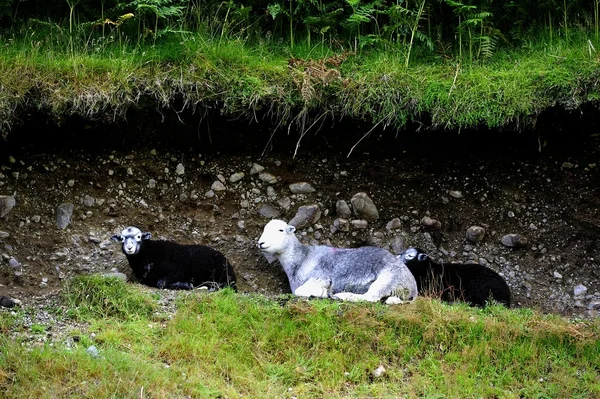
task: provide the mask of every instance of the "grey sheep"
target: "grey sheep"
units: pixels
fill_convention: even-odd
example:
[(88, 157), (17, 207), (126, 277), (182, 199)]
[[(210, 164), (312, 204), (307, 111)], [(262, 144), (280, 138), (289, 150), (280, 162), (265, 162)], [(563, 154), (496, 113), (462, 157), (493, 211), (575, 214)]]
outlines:
[(417, 286), (414, 278), (406, 266), (387, 250), (375, 247), (364, 247), (349, 249), (325, 246), (302, 245), (295, 234), (295, 227), (280, 220), (272, 220), (266, 225), (257, 246), (271, 264), (277, 258), (287, 275), (293, 294), (306, 297), (332, 297), (336, 299), (351, 301), (365, 301), (374, 302), (383, 300), (390, 305), (412, 301), (417, 297)]

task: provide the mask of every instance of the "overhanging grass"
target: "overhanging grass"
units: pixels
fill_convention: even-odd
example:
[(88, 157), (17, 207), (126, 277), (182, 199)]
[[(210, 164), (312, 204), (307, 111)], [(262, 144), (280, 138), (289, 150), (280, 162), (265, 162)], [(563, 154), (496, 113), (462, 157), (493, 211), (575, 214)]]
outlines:
[[(138, 304), (122, 309), (123, 314), (111, 314), (113, 307), (110, 301), (100, 302), (92, 295), (82, 296), (78, 307), (95, 311), (76, 314), (88, 321), (95, 338), (83, 340), (72, 349), (58, 345), (27, 349), (19, 343), (2, 338), (0, 389), (9, 397), (187, 397), (366, 397), (514, 397), (591, 398), (599, 396), (600, 322), (574, 322), (524, 309), (489, 308), (482, 310), (461, 306), (450, 306), (423, 298), (410, 305), (388, 307), (380, 304), (355, 304), (318, 300), (309, 301), (285, 297), (271, 299), (263, 296), (237, 294), (229, 289), (215, 293), (179, 292), (178, 312), (171, 318), (147, 312), (143, 303), (123, 299), (138, 297), (137, 287), (115, 280), (125, 291), (117, 291), (118, 302)], [(84, 351), (92, 343), (100, 349), (100, 357), (94, 359)], [(99, 284), (97, 291), (107, 293), (106, 282), (93, 281), (88, 286)], [(377, 378), (372, 372), (381, 365), (387, 371)], [(2, 324), (5, 332), (13, 326), (12, 322)]]
[(167, 107), (175, 101), (183, 101), (184, 107), (192, 109), (200, 105), (218, 105), (223, 113), (233, 116), (245, 115), (254, 116), (256, 112), (269, 112), (274, 123), (288, 123), (298, 116), (330, 114), (340, 117), (358, 118), (400, 129), (410, 121), (421, 121), (425, 126), (451, 128), (487, 126), (493, 128), (517, 122), (525, 126), (541, 112), (556, 105), (571, 109), (600, 98), (599, 58), (585, 39), (534, 45), (516, 50), (500, 50), (487, 62), (464, 64), (432, 57), (415, 61), (406, 69), (402, 56), (392, 51), (364, 51), (358, 54), (323, 51), (326, 56), (312, 60), (308, 58), (290, 67), (290, 50), (226, 38), (212, 39), (196, 35), (180, 41), (168, 41), (157, 45), (140, 48), (124, 44), (105, 44), (97, 51), (91, 46), (83, 47), (73, 53), (63, 46), (45, 43), (34, 45), (21, 38), (0, 43), (5, 51), (0, 55), (0, 119), (4, 134), (9, 133), (16, 110), (30, 107), (42, 109), (56, 118), (76, 113), (90, 118), (123, 117), (127, 110), (144, 103)]

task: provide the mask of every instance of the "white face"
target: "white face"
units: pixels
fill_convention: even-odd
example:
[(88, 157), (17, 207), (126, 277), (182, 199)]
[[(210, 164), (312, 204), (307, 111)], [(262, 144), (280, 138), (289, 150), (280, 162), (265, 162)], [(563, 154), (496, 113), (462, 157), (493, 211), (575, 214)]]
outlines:
[(262, 234), (258, 241), (258, 248), (265, 254), (273, 254), (281, 253), (285, 248), (287, 244), (287, 238), (288, 234), (293, 234), (295, 230), (295, 227), (288, 224), (281, 220), (272, 220), (265, 226)]
[(424, 261), (428, 259), (428, 255), (422, 252), (415, 248), (408, 248), (401, 254), (399, 256), (403, 263), (413, 262), (417, 262)]
[(123, 252), (128, 255), (133, 255), (137, 253), (140, 248), (140, 244), (143, 239), (148, 238), (149, 233), (144, 233), (136, 227), (130, 226), (122, 231), (120, 237), (116, 236), (122, 244)]

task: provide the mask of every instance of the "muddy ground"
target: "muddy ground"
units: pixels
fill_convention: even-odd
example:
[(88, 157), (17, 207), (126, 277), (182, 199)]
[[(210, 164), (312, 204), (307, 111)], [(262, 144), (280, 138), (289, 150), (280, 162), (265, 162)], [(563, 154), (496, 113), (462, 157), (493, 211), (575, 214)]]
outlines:
[[(293, 132), (256, 129), (246, 131), (243, 124), (235, 123), (180, 136), (174, 134), (175, 125), (153, 131), (76, 122), (48, 125), (44, 122), (25, 124), (0, 145), (0, 195), (14, 195), (16, 204), (0, 221), (0, 295), (9, 295), (27, 303), (29, 299), (58, 291), (72, 275), (113, 271), (130, 272), (119, 246), (108, 238), (130, 224), (152, 233), (154, 238), (165, 238), (184, 243), (205, 243), (222, 251), (236, 268), (240, 292), (289, 293), (287, 281), (277, 263), (268, 265), (254, 245), (268, 219), (275, 216), (290, 221), (301, 205), (318, 205), (322, 215), (316, 223), (299, 231), (302, 240), (346, 247), (375, 244), (396, 252), (408, 246), (420, 246), (438, 260), (482, 263), (501, 273), (511, 288), (514, 305), (567, 316), (596, 317), (600, 314), (600, 171), (600, 137), (594, 129), (540, 138), (537, 133), (496, 133), (491, 140), (489, 132), (452, 132), (397, 134), (390, 132), (373, 132), (361, 140), (369, 128), (338, 126), (335, 131), (326, 127), (301, 137)], [(348, 202), (358, 192), (366, 192), (379, 210), (379, 218), (363, 228), (358, 223), (346, 231), (335, 230), (337, 200)], [(57, 208), (62, 204), (73, 204), (73, 213), (65, 229), (57, 225)], [(517, 249), (500, 243), (505, 234), (520, 234), (528, 244)], [(474, 243), (466, 240), (466, 229), (475, 225), (486, 228), (482, 242)], [(316, 190), (310, 194), (293, 194), (288, 185), (308, 181)], [(254, 163), (260, 165), (278, 181), (269, 183), (262, 174), (251, 174)], [(439, 228), (422, 225), (425, 215), (440, 222)], [(230, 181), (235, 173), (245, 175), (237, 182)], [(219, 180), (226, 190), (218, 191)], [(387, 224), (397, 218), (395, 227)]]

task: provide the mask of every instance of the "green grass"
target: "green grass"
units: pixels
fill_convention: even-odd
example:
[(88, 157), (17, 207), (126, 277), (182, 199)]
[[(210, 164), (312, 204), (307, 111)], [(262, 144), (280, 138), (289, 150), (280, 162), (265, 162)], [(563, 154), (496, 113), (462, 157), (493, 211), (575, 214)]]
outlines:
[[(0, 133), (8, 135), (21, 109), (37, 108), (58, 119), (67, 115), (77, 114), (89, 118), (124, 118), (127, 110), (149, 104), (166, 108), (175, 101), (182, 101), (189, 110), (200, 104), (215, 104), (226, 115), (254, 118), (258, 112), (268, 114), (274, 125), (310, 115), (315, 119), (326, 113), (339, 118), (356, 118), (401, 130), (410, 121), (419, 121), (430, 127), (453, 128), (482, 127), (498, 128), (514, 123), (521, 127), (530, 126), (538, 114), (553, 106), (575, 109), (585, 103), (595, 103), (600, 96), (598, 67), (600, 56), (590, 45), (600, 49), (600, 43), (589, 35), (581, 34), (565, 40), (539, 38), (524, 42), (521, 48), (499, 48), (490, 59), (469, 63), (430, 54), (412, 58), (409, 68), (404, 67), (404, 55), (396, 50), (379, 49), (352, 53), (299, 43), (294, 51), (272, 42), (252, 42), (225, 37), (213, 38), (196, 34), (139, 47), (127, 42), (78, 43), (73, 53), (63, 39), (36, 31), (26, 36), (4, 37), (0, 39), (0, 88)], [(300, 60), (293, 68), (288, 65), (291, 59)]]
[[(72, 333), (85, 337), (71, 347), (58, 343), (30, 347), (6, 336), (19, 328), (19, 317), (6, 312), (0, 314), (0, 391), (8, 398), (40, 397), (45, 398), (82, 397), (154, 398), (171, 397), (256, 397), (267, 398), (296, 397), (467, 398), (594, 398), (600, 396), (600, 321), (571, 321), (525, 309), (505, 309), (497, 305), (483, 310), (460, 305), (452, 306), (420, 297), (414, 304), (390, 307), (379, 304), (355, 304), (318, 300), (309, 301), (287, 297), (269, 298), (259, 295), (237, 294), (229, 289), (214, 293), (178, 292), (177, 313), (170, 318), (151, 306), (159, 295), (118, 280), (83, 277), (66, 289), (62, 299), (73, 311), (68, 314), (89, 326)], [(85, 352), (91, 344), (99, 349), (100, 357), (94, 358)], [(372, 372), (381, 365), (387, 371), (377, 378)]]

